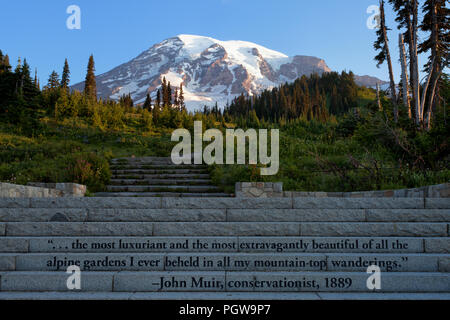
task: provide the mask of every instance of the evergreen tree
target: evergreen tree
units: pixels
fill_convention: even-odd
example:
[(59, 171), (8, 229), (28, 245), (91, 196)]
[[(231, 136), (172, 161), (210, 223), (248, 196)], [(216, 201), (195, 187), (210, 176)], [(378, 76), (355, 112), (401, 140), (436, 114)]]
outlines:
[(419, 121), (420, 106), (419, 79), (418, 55), (417, 46), (418, 46), (417, 39), (418, 17), (418, 0), (388, 0), (393, 6), (393, 8), (396, 13), (396, 17), (395, 21), (399, 23), (397, 27), (399, 30), (403, 28), (407, 30), (403, 34), (404, 41), (408, 44), (409, 60), (409, 85), (412, 90), (412, 105), (415, 107), (411, 109), (415, 112), (416, 121)]
[(8, 55), (5, 55), (5, 57), (0, 49), (0, 74), (4, 72), (10, 71), (11, 67), (9, 63), (9, 60)]
[(172, 105), (172, 91), (170, 81), (169, 81), (167, 85), (167, 106), (171, 107)]
[[(380, 0), (380, 26), (376, 33), (377, 35), (377, 39), (374, 43), (374, 48), (379, 52), (375, 59), (377, 63), (377, 67), (386, 62), (388, 66), (390, 82), (390, 90), (391, 98), (395, 106), (397, 102), (395, 81), (394, 80), (392, 64), (389, 47), (389, 43), (387, 35), (387, 31), (390, 30), (386, 25), (385, 17), (384, 4), (384, 0)], [(395, 117), (397, 120), (397, 112), (393, 112), (395, 113)]]
[(143, 105), (143, 109), (145, 109), (149, 111), (151, 111), (151, 107), (152, 101), (149, 93), (147, 93), (146, 98), (146, 99)]
[(55, 71), (53, 71), (50, 75), (48, 80), (47, 87), (49, 89), (55, 89), (59, 87), (60, 87), (60, 82), (58, 73)]
[(420, 26), (421, 30), (430, 34), (419, 46), (419, 53), (430, 53), (428, 60), (424, 67), (424, 71), (429, 72), (428, 105), (427, 122), (429, 128), (431, 125), (431, 117), (435, 103), (439, 103), (439, 95), (440, 89), (439, 82), (441, 82), (443, 70), (449, 66), (449, 52), (450, 30), (449, 18), (450, 14), (450, 9), (446, 8), (446, 0), (426, 0), (422, 8), (422, 11), (424, 15), (422, 23)]
[(38, 81), (37, 72), (37, 68), (35, 68), (35, 75), (33, 83), (37, 89), (39, 89), (38, 86)]
[(155, 107), (159, 108), (161, 104), (161, 92), (158, 88), (157, 93)]
[(168, 105), (168, 99), (169, 101), (167, 86), (167, 82), (165, 77), (163, 77), (162, 86), (162, 103), (163, 107), (167, 105)]
[(175, 88), (174, 101), (174, 105), (177, 107), (179, 107), (178, 94), (178, 90), (179, 89)]
[(4, 57), (3, 64), (8, 71), (12, 70), (11, 69), (11, 67), (8, 54), (7, 53)]
[(96, 81), (95, 76), (95, 65), (93, 55), (91, 55), (89, 59), (86, 78), (85, 81), (85, 87), (84, 92), (87, 97), (96, 101), (97, 97)]
[(69, 88), (70, 78), (70, 72), (68, 62), (66, 58), (65, 60), (61, 81), (61, 87), (65, 89), (67, 89)]
[(15, 74), (20, 74), (21, 72), (22, 66), (22, 62), (20, 57), (19, 56), (16, 67), (14, 71)]
[(152, 111), (153, 115), (154, 123), (157, 124), (159, 123), (160, 114), (161, 98), (161, 92), (158, 88), (157, 93), (156, 101), (154, 107)]
[(134, 106), (134, 102), (132, 98), (130, 93), (128, 94), (124, 94), (120, 97), (119, 102), (122, 105), (127, 109), (129, 110), (130, 109)]
[(29, 106), (32, 106), (33, 99), (39, 94), (39, 90), (37, 89), (35, 84), (33, 82), (30, 72), (30, 67), (25, 58), (24, 61), (22, 69), (20, 82), (21, 84), (21, 90), (24, 96), (24, 98), (28, 103)]
[(181, 82), (180, 87), (180, 88), (178, 96), (178, 103), (181, 110), (185, 109), (184, 94), (183, 89), (183, 85)]

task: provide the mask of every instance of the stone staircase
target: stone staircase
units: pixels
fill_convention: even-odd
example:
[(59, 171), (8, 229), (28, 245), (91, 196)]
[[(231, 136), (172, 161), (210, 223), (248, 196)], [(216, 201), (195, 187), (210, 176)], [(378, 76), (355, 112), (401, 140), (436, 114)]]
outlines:
[(219, 187), (213, 185), (208, 171), (206, 165), (176, 165), (172, 163), (171, 158), (163, 157), (142, 157), (138, 158), (120, 158), (111, 160), (111, 165), (112, 175), (111, 184), (107, 186), (107, 192), (98, 193), (94, 196), (101, 197), (227, 197), (232, 195), (223, 192)]
[[(388, 299), (393, 298), (450, 299), (450, 199), (416, 198), (234, 198), (114, 197), (116, 198), (62, 198), (0, 199), (0, 299), (7, 299), (285, 299)], [(381, 289), (373, 291), (367, 288), (367, 267), (374, 264), (381, 268)], [(66, 271), (69, 265), (79, 265), (81, 270), (81, 290), (68, 290), (66, 283), (69, 275)]]

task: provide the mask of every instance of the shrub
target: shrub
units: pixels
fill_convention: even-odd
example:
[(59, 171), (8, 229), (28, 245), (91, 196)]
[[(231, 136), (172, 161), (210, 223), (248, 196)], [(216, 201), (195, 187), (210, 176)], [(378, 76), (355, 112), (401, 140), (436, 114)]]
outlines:
[(73, 182), (87, 185), (90, 192), (94, 192), (103, 191), (109, 182), (111, 175), (108, 161), (103, 157), (101, 157), (94, 153), (85, 153), (73, 156), (69, 156), (68, 177), (69, 181), (73, 181)]

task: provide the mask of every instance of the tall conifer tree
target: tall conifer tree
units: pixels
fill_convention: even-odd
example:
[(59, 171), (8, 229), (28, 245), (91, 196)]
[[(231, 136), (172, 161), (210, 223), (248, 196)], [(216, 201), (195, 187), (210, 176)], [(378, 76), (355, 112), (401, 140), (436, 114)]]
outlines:
[(430, 53), (429, 58), (423, 69), (429, 73), (428, 104), (428, 110), (426, 120), (428, 127), (431, 127), (431, 117), (435, 104), (439, 102), (438, 99), (440, 90), (439, 83), (444, 69), (449, 67), (449, 52), (450, 30), (449, 18), (450, 14), (450, 9), (446, 8), (446, 0), (426, 0), (423, 6), (422, 10), (424, 17), (420, 27), (422, 31), (430, 33), (429, 35), (419, 46), (419, 53)]
[(163, 107), (167, 105), (168, 105), (168, 97), (167, 82), (165, 77), (163, 77), (162, 86), (162, 101)]
[(59, 87), (60, 86), (60, 82), (58, 73), (55, 71), (53, 71), (50, 75), (48, 80), (47, 87), (50, 89), (55, 89)]
[(180, 108), (180, 109), (184, 109), (185, 108), (184, 95), (183, 89), (183, 85), (181, 82), (180, 87), (180, 88), (178, 96), (178, 101)]
[[(397, 104), (396, 89), (393, 72), (392, 64), (389, 47), (389, 43), (387, 33), (388, 30), (390, 30), (386, 25), (385, 17), (384, 4), (384, 0), (380, 0), (380, 26), (376, 33), (377, 35), (377, 39), (374, 44), (374, 48), (379, 52), (375, 59), (378, 67), (385, 62), (387, 63), (389, 71), (390, 83), (391, 98), (395, 106), (396, 105)], [(394, 114), (395, 122), (398, 118), (398, 111), (397, 107), (395, 107)]]
[(152, 101), (149, 92), (148, 94), (147, 92), (146, 99), (143, 105), (143, 109), (145, 109), (149, 111), (151, 111), (151, 105)]
[(70, 81), (70, 72), (68, 62), (66, 58), (65, 60), (61, 81), (61, 87), (65, 89), (68, 89)]
[(86, 78), (85, 81), (85, 87), (84, 92), (86, 96), (92, 99), (96, 100), (97, 98), (96, 80), (95, 77), (95, 67), (94, 58), (92, 54), (89, 59)]
[(155, 107), (159, 108), (161, 104), (161, 92), (158, 88), (156, 98), (156, 102)]
[(172, 90), (170, 82), (170, 80), (167, 85), (167, 104), (169, 107), (172, 106)]

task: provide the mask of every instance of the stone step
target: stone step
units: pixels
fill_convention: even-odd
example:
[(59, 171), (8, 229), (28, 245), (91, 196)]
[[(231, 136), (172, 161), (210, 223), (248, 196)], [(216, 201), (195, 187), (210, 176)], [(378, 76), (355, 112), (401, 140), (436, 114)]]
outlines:
[(285, 222), (8, 222), (0, 224), (0, 236), (138, 236), (280, 236), (343, 236), (358, 237), (375, 236), (386, 237), (390, 236), (407, 237), (448, 237), (449, 224), (430, 222), (406, 223), (402, 222), (394, 223), (352, 222), (307, 222), (303, 223)]
[(94, 207), (90, 208), (45, 208), (45, 211), (40, 208), (0, 208), (0, 222), (68, 222), (72, 221), (85, 222), (91, 221), (98, 222), (124, 221), (141, 222), (168, 222), (175, 221), (179, 222), (190, 221), (209, 222), (213, 221), (230, 222), (443, 222), (450, 222), (450, 210), (428, 209), (272, 209), (268, 210), (264, 209), (192, 209), (170, 208), (128, 209), (106, 209)]
[(114, 185), (118, 186), (123, 185), (188, 185), (186, 186), (193, 185), (199, 185), (212, 184), (212, 181), (209, 179), (110, 179), (110, 185)]
[(450, 209), (447, 205), (447, 202), (443, 202), (438, 199), (408, 198), (325, 198), (287, 198), (211, 198), (207, 199), (199, 198), (165, 198), (161, 199), (149, 198), (145, 199), (123, 198), (104, 198), (86, 197), (84, 198), (0, 198), (0, 208), (107, 208), (140, 208), (144, 209), (157, 208), (209, 209), (208, 208), (218, 209), (222, 208), (231, 209), (330, 209), (440, 209)]
[[(448, 293), (450, 289), (450, 274), (446, 273), (424, 272), (387, 272), (381, 273), (381, 289), (374, 291), (367, 288), (367, 282), (369, 275), (365, 272), (221, 272), (159, 272), (125, 272), (81, 272), (81, 292), (213, 292), (361, 292), (365, 293), (374, 292), (443, 292)], [(0, 290), (8, 292), (40, 292), (45, 291), (68, 292), (67, 281), (70, 275), (65, 272), (12, 271), (0, 273)]]
[(110, 160), (111, 163), (172, 163), (171, 157), (125, 157), (121, 158), (115, 158)]
[(383, 272), (450, 272), (450, 254), (374, 254), (366, 253), (362, 254), (348, 253), (210, 253), (110, 253), (54, 253), (0, 254), (0, 271), (65, 271), (69, 265), (78, 265), (82, 271), (226, 271), (251, 271), (270, 272), (287, 271), (292, 272), (315, 271), (332, 271), (365, 272), (370, 265), (378, 265)]
[(402, 292), (404, 293), (382, 293), (372, 292), (368, 293), (360, 292), (346, 292), (342, 293), (330, 292), (318, 292), (314, 293), (308, 292), (280, 292), (276, 293), (272, 292), (174, 292), (11, 292), (5, 291), (0, 293), (0, 300), (107, 300), (134, 300), (157, 301), (166, 300), (183, 301), (222, 300), (227, 301), (248, 300), (281, 300), (286, 301), (293, 300), (297, 301), (302, 300), (369, 300), (373, 301), (386, 300), (450, 300), (450, 293), (441, 292), (437, 293), (430, 292), (416, 293)]
[(115, 177), (118, 175), (138, 175), (161, 174), (209, 174), (208, 170), (204, 169), (121, 169), (117, 170), (111, 170), (112, 176)]
[(405, 253), (441, 253), (446, 254), (450, 253), (450, 237), (444, 237), (313, 237), (255, 237), (247, 236), (205, 237), (196, 236), (186, 237), (180, 236), (164, 237), (158, 236), (136, 237), (122, 236), (110, 237), (96, 235), (96, 236), (27, 237), (11, 236), (0, 237), (0, 252), (7, 253), (29, 253), (80, 252), (87, 253), (104, 252), (132, 252), (145, 253), (184, 252), (261, 253), (388, 253), (400, 254)]
[(218, 186), (202, 185), (189, 186), (177, 185), (125, 185), (121, 186), (109, 185), (107, 187), (107, 191), (112, 192), (176, 192), (197, 193), (195, 192), (204, 193), (213, 193), (221, 190)]
[(357, 222), (429, 222), (450, 222), (450, 210), (444, 209), (227, 209), (227, 221), (259, 221), (263, 222), (278, 221), (307, 222), (336, 222), (340, 221)]
[(132, 164), (122, 165), (118, 164), (116, 165), (111, 165), (110, 168), (112, 170), (148, 170), (146, 169), (153, 170), (165, 170), (186, 169), (203, 170), (207, 170), (207, 166), (201, 165), (174, 165), (176, 164), (168, 165), (146, 164), (139, 164), (141, 165)]
[(112, 175), (112, 179), (123, 180), (138, 180), (136, 181), (143, 180), (153, 180), (157, 179), (162, 180), (199, 180), (203, 179), (210, 180), (210, 174), (139, 174), (135, 175), (119, 174)]
[(193, 197), (197, 198), (199, 197), (203, 198), (218, 197), (224, 198), (225, 197), (231, 197), (232, 195), (224, 193), (210, 192), (212, 193), (203, 193), (199, 192), (195, 193), (186, 192), (180, 193), (182, 192), (102, 192), (94, 194), (97, 197), (138, 197), (142, 198), (149, 197), (171, 197), (169, 198), (177, 197), (175, 198), (182, 197)]

